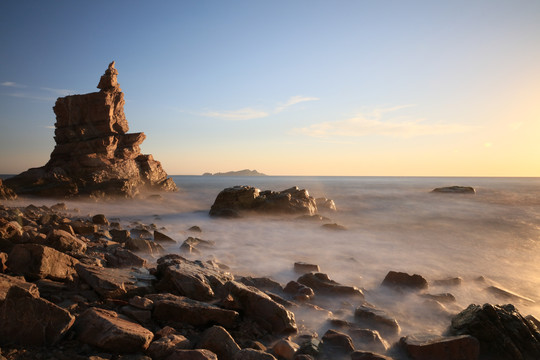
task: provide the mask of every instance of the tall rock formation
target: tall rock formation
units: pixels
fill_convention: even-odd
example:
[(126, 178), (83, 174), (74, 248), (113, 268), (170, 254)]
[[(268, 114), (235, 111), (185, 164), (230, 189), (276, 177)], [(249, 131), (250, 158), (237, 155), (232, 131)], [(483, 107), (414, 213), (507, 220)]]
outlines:
[(124, 96), (117, 81), (118, 72), (113, 61), (102, 76), (97, 87), (101, 91), (82, 95), (75, 95), (58, 98), (53, 109), (56, 115), (55, 136), (56, 145), (47, 164), (42, 167), (30, 169), (12, 178), (5, 180), (5, 184), (17, 193), (43, 196), (66, 197), (79, 196), (102, 197), (115, 196), (132, 197), (148, 190), (177, 191), (175, 183), (169, 178), (159, 162), (153, 159), (152, 155), (140, 154), (140, 145), (146, 138), (144, 133), (127, 133), (129, 128), (124, 112)]

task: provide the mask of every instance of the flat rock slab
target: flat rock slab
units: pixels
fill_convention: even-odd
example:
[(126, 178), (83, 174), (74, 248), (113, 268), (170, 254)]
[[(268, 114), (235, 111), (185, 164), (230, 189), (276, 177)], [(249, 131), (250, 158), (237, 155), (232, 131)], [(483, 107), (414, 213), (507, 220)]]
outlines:
[(461, 194), (475, 194), (476, 192), (474, 188), (473, 187), (465, 186), (451, 186), (447, 187), (442, 187), (436, 188), (431, 191), (434, 193), (442, 193)]
[(385, 311), (371, 306), (366, 305), (362, 305), (355, 309), (354, 317), (357, 323), (363, 327), (366, 327), (370, 329), (374, 329), (378, 331), (384, 335), (391, 336), (399, 334), (401, 330), (397, 320), (388, 315)]
[(361, 290), (353, 286), (348, 286), (340, 284), (330, 279), (327, 274), (321, 273), (307, 273), (298, 278), (297, 282), (306, 286), (314, 290), (315, 293), (319, 295), (329, 295), (352, 296), (357, 296), (363, 299), (364, 296)]
[(478, 340), (471, 336), (466, 335), (458, 336), (444, 337), (428, 335), (424, 336), (417, 335), (404, 337), (400, 339), (400, 346), (404, 348), (408, 355), (414, 360), (429, 360), (433, 359), (442, 360), (477, 360), (479, 355), (480, 349)]
[(428, 283), (426, 279), (420, 275), (416, 274), (411, 275), (403, 272), (389, 271), (380, 285), (399, 290), (420, 291), (428, 288)]
[(143, 351), (147, 349), (154, 336), (152, 332), (138, 324), (130, 321), (119, 318), (117, 313), (110, 311), (97, 308), (90, 308), (80, 315), (77, 319), (75, 326), (78, 336), (79, 341), (92, 345), (104, 350), (119, 353), (133, 353)]
[(279, 334), (296, 333), (297, 329), (294, 314), (283, 307), (257, 288), (251, 287), (235, 281), (230, 281), (224, 285), (226, 290), (233, 298), (239, 304), (245, 315), (251, 318), (268, 331)]
[(73, 276), (76, 272), (74, 266), (79, 263), (77, 259), (49, 247), (37, 244), (16, 244), (10, 252), (7, 263), (8, 268), (14, 273), (21, 274), (28, 278), (35, 280), (45, 278), (61, 281), (65, 281), (72, 280)]
[(71, 327), (76, 319), (69, 312), (46, 300), (41, 298), (33, 292), (21, 287), (14, 285), (9, 290), (4, 301), (0, 306), (0, 343), (14, 343), (27, 346), (47, 346), (52, 345), (59, 341)]
[(153, 291), (152, 282), (155, 278), (151, 275), (146, 273), (140, 272), (130, 268), (105, 268), (92, 265), (76, 264), (76, 270), (79, 276), (87, 283), (101, 296), (105, 298), (120, 298), (125, 296), (144, 295)]
[(198, 261), (190, 261), (178, 255), (168, 255), (158, 259), (158, 275), (160, 282), (157, 286), (158, 289), (165, 291), (174, 292), (192, 299), (203, 301), (215, 300), (216, 294), (223, 286), (227, 282), (234, 279), (233, 275), (227, 272), (222, 271), (209, 264)]
[(211, 324), (218, 324), (227, 328), (233, 327), (240, 315), (235, 311), (220, 308), (206, 303), (180, 296), (169, 294), (152, 294), (147, 296), (154, 304), (152, 318), (162, 322), (183, 323), (195, 326), (205, 326)]
[(14, 286), (17, 286), (26, 290), (37, 297), (41, 296), (40, 295), (38, 289), (38, 288), (35, 284), (26, 282), (23, 278), (16, 277), (3, 274), (0, 274), (0, 305), (4, 301), (10, 288)]

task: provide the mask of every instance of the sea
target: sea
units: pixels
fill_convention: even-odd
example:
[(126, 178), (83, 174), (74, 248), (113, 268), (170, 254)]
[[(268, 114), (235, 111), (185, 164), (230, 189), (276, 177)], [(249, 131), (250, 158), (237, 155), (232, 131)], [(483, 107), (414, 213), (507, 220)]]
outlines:
[[(217, 176), (171, 176), (180, 190), (149, 199), (102, 202), (64, 201), (77, 217), (104, 213), (110, 220), (118, 221), (127, 229), (141, 223), (150, 224), (177, 240), (179, 244), (168, 247), (167, 252), (179, 253), (179, 246), (189, 235), (216, 242), (213, 249), (201, 249), (201, 253), (185, 255), (193, 259), (212, 260), (228, 266), (230, 271), (237, 276), (269, 277), (283, 285), (300, 277), (293, 269), (293, 264), (300, 261), (319, 265), (320, 271), (341, 284), (355, 286), (363, 290), (367, 301), (397, 319), (404, 335), (416, 333), (442, 334), (450, 324), (451, 317), (471, 304), (514, 304), (523, 316), (530, 314), (540, 319), (540, 178), (420, 177), (303, 177), (281, 176), (241, 177)], [(221, 219), (209, 217), (208, 212), (220, 190), (237, 185), (248, 185), (264, 190), (280, 191), (294, 186), (308, 190), (310, 195), (334, 200), (338, 211), (321, 211), (326, 221), (302, 221), (290, 216), (249, 216), (238, 219)], [(457, 299), (453, 303), (437, 303), (417, 294), (392, 292), (380, 286), (389, 270), (422, 275), (430, 283), (427, 294), (451, 293)], [(335, 299), (328, 314), (315, 309), (306, 312), (294, 311), (302, 328), (323, 331), (328, 317), (351, 319), (357, 301)], [(454, 185), (475, 187), (476, 194), (443, 194), (430, 192), (435, 188)], [(21, 198), (11, 204), (53, 205), (59, 200)], [(436, 285), (436, 280), (461, 277), (461, 286)], [(516, 297), (498, 295), (486, 290), (490, 285), (512, 292)], [(324, 229), (323, 223), (336, 223), (347, 228), (341, 231)], [(201, 233), (189, 232), (189, 228), (196, 225), (202, 229)]]

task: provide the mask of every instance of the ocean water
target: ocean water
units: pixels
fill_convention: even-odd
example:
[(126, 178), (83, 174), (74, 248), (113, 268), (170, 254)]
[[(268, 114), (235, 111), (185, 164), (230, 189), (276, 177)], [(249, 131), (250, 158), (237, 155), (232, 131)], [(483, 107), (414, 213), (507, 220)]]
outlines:
[[(191, 258), (212, 259), (228, 265), (234, 274), (270, 277), (284, 285), (300, 276), (292, 271), (294, 262), (303, 261), (316, 264), (332, 279), (346, 285), (353, 285), (365, 290), (366, 299), (398, 319), (404, 335), (420, 332), (442, 333), (450, 323), (449, 317), (472, 303), (514, 303), (523, 315), (531, 314), (540, 319), (540, 178), (340, 177), (228, 177), (172, 176), (181, 191), (165, 195), (159, 200), (118, 201), (103, 203), (67, 201), (68, 208), (77, 208), (82, 216), (103, 213), (110, 219), (118, 219), (124, 228), (129, 228), (136, 221), (148, 224), (152, 223), (178, 241), (178, 245), (169, 247), (168, 252), (178, 252), (179, 244), (189, 236), (215, 241), (216, 247)], [(208, 211), (220, 190), (234, 185), (252, 185), (264, 190), (283, 190), (293, 186), (307, 189), (312, 196), (334, 199), (338, 211), (320, 213), (346, 228), (346, 232), (322, 229), (322, 223), (296, 220), (292, 217), (276, 216), (254, 216), (238, 219), (216, 219), (208, 216)], [(430, 286), (428, 292), (432, 294), (451, 292), (458, 301), (450, 304), (433, 304), (416, 295), (389, 292), (378, 287), (390, 270), (422, 275), (430, 282), (451, 277), (462, 277), (463, 283), (459, 287)], [(318, 313), (297, 311), (298, 322), (303, 326), (323, 331), (326, 317)], [(433, 188), (452, 185), (473, 186), (478, 192), (474, 195), (429, 193)], [(500, 298), (484, 290), (488, 284), (496, 284), (533, 301)], [(351, 319), (355, 304), (336, 300), (330, 307), (334, 316)], [(14, 203), (54, 205), (54, 200), (22, 199)], [(193, 234), (186, 230), (195, 224), (203, 229), (202, 234)]]

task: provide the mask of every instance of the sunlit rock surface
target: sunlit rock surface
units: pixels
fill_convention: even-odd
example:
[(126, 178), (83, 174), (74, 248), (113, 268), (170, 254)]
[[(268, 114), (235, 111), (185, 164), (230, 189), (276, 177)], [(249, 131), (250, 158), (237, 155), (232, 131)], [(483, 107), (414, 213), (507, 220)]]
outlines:
[(55, 136), (56, 145), (47, 164), (42, 167), (30, 169), (12, 178), (4, 180), (6, 184), (18, 194), (59, 197), (88, 196), (97, 198), (113, 196), (132, 197), (146, 190), (154, 191), (158, 190), (171, 191), (177, 190), (176, 186), (163, 169), (159, 161), (154, 160), (152, 155), (140, 154), (140, 145), (146, 138), (145, 133), (127, 133), (129, 128), (124, 112), (124, 96), (117, 81), (117, 72), (113, 61), (100, 79), (98, 87), (101, 91), (82, 95), (74, 95), (58, 98), (53, 109), (56, 115)]

